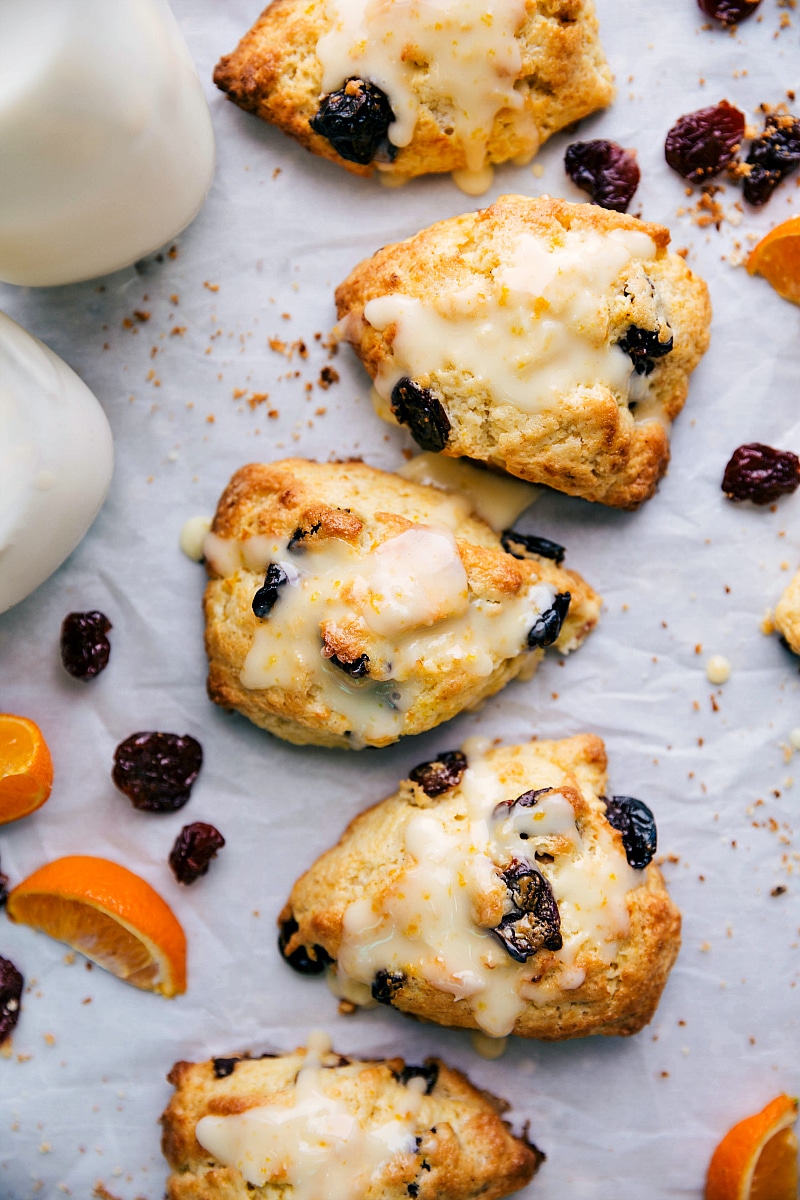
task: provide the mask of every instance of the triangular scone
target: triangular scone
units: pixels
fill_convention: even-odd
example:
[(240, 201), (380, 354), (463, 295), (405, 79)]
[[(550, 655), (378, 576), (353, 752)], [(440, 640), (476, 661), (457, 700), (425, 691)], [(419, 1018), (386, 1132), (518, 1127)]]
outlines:
[(412, 771), (397, 793), (353, 820), (339, 843), (298, 880), (280, 917), (280, 947), (288, 962), (303, 974), (330, 973), (333, 990), (355, 1004), (379, 1001), (416, 1017), (446, 1025), (481, 1029), (492, 1036), (516, 1035), (554, 1040), (597, 1034), (626, 1035), (638, 1032), (653, 1016), (680, 944), (680, 917), (652, 860), (656, 844), (655, 824), (647, 806), (629, 797), (605, 798), (607, 756), (600, 738), (587, 735), (499, 748), (479, 739)]
[(336, 291), (340, 336), (351, 343), (375, 382), (375, 404), (380, 416), (407, 426), (423, 449), (485, 461), (521, 478), (615, 507), (634, 508), (652, 495), (669, 461), (669, 427), (686, 400), (690, 375), (708, 347), (711, 312), (707, 289), (678, 254), (668, 254), (669, 230), (623, 214), (555, 199), (505, 196), (486, 209), (439, 222), (400, 244), (386, 246), (357, 267)]
[(593, 0), (503, 0), (489, 8), (480, 0), (369, 4), (363, 0), (274, 0), (232, 53), (220, 59), (213, 80), (236, 104), (285, 130), (313, 152), (337, 162), (358, 175), (370, 175), (375, 168), (397, 180), (434, 172), (458, 171), (461, 184), (475, 193), (490, 184), (491, 164), (529, 157), (555, 132), (611, 102), (615, 90), (600, 44)]
[(798, 572), (791, 581), (785, 590), (775, 610), (774, 617), (774, 623), (779, 633), (784, 639), (789, 647), (795, 654), (800, 655), (800, 572)]
[(167, 1077), (176, 1090), (162, 1118), (164, 1153), (172, 1170), (167, 1187), (167, 1200), (239, 1200), (254, 1194), (285, 1198), (313, 1196), (339, 1200), (498, 1200), (528, 1184), (544, 1156), (524, 1137), (515, 1137), (501, 1115), (509, 1105), (486, 1092), (475, 1089), (463, 1075), (434, 1058), (421, 1067), (407, 1066), (401, 1058), (364, 1062), (332, 1053), (326, 1035), (313, 1034), (308, 1047), (289, 1054), (259, 1058), (219, 1058), (203, 1063), (178, 1062)]
[(462, 492), (447, 492), (354, 462), (320, 464), (294, 458), (269, 465), (250, 465), (235, 473), (222, 497), (204, 550), (209, 574), (205, 603), (209, 695), (217, 704), (238, 710), (259, 726), (290, 742), (356, 748), (388, 745), (404, 735), (422, 732), (485, 700), (518, 675), (531, 675), (548, 645), (564, 654), (580, 645), (598, 620), (601, 600), (579, 575), (536, 553), (529, 556), (518, 539), (507, 554), (497, 533), (474, 514), (472, 501)]

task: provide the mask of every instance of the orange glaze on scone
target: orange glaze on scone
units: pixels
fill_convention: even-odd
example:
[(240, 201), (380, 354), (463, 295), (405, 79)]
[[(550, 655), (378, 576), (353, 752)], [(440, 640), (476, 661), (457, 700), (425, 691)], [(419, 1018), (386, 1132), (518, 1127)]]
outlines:
[(385, 247), (357, 266), (336, 292), (340, 336), (351, 343), (375, 383), (373, 401), (383, 419), (406, 425), (423, 449), (483, 461), (526, 480), (616, 507), (634, 508), (651, 496), (669, 461), (669, 427), (686, 400), (689, 377), (709, 345), (710, 307), (706, 285), (694, 276), (680, 256), (667, 253), (667, 229), (592, 205), (506, 195), (485, 210), (441, 221), (404, 242)]
[(501, 1117), (508, 1105), (485, 1092), (475, 1090), (463, 1075), (434, 1058), (421, 1067), (407, 1067), (401, 1058), (370, 1062), (349, 1059), (332, 1052), (326, 1035), (311, 1034), (308, 1047), (279, 1057), (215, 1059), (204, 1063), (176, 1063), (168, 1078), (177, 1088), (162, 1118), (164, 1153), (172, 1170), (167, 1187), (168, 1200), (242, 1200), (255, 1194), (297, 1200), (408, 1200), (499, 1200), (529, 1183), (543, 1156), (527, 1139), (515, 1137)]
[(496, 1037), (514, 1034), (552, 1040), (595, 1034), (633, 1034), (651, 1020), (680, 944), (680, 917), (653, 862), (655, 827), (647, 807), (626, 797), (605, 800), (606, 760), (602, 741), (588, 734), (563, 741), (494, 748), (480, 738), (413, 771), (396, 794), (355, 819), (341, 839), (296, 884), (280, 917), (282, 951), (292, 967), (311, 975), (328, 967), (332, 989), (353, 1003), (383, 1002), (422, 1019), (480, 1030)]
[(421, 732), (484, 700), (515, 676), (531, 674), (548, 644), (565, 653), (579, 646), (598, 619), (600, 599), (579, 576), (542, 557), (516, 557), (503, 549), (499, 535), (474, 514), (472, 501), (462, 492), (447, 492), (357, 463), (319, 464), (290, 459), (270, 465), (251, 465), (236, 473), (223, 496), (204, 549), (210, 577), (205, 598), (210, 697), (290, 742), (355, 747), (387, 745), (406, 734)]

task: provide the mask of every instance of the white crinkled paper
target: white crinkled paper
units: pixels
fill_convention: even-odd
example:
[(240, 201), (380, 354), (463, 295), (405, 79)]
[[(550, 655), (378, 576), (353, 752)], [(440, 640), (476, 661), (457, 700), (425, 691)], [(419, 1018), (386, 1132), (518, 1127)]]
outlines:
[[(695, 0), (598, 0), (603, 40), (619, 84), (616, 105), (582, 124), (579, 137), (609, 137), (637, 150), (643, 179), (632, 210), (671, 226), (674, 242), (709, 283), (715, 310), (712, 342), (674, 431), (672, 467), (657, 496), (637, 514), (616, 512), (545, 492), (522, 525), (567, 545), (568, 559), (606, 598), (603, 622), (584, 648), (563, 664), (551, 657), (531, 682), (513, 684), (477, 713), (389, 750), (353, 754), (288, 746), (207, 702), (200, 604), (204, 571), (177, 550), (181, 525), (191, 515), (210, 514), (232, 471), (249, 460), (360, 455), (378, 467), (396, 467), (410, 440), (372, 415), (365, 374), (346, 349), (332, 362), (341, 380), (325, 391), (316, 384), (328, 355), (314, 336), (333, 325), (332, 288), (360, 258), (437, 220), (475, 207), (447, 178), (422, 180), (395, 192), (348, 175), (228, 103), (210, 82), (211, 70), (256, 17), (258, 0), (172, 0), (207, 89), (218, 140), (218, 171), (205, 209), (169, 255), (96, 282), (55, 289), (0, 288), (0, 306), (65, 358), (99, 396), (114, 430), (118, 467), (109, 497), (91, 533), (56, 576), (0, 620), (0, 708), (37, 719), (53, 752), (57, 780), (46, 808), (0, 833), (2, 868), (15, 883), (45, 861), (69, 853), (93, 853), (123, 862), (149, 880), (174, 907), (189, 939), (189, 991), (172, 1003), (127, 987), (44, 937), (0, 919), (0, 951), (24, 971), (28, 985), (10, 1059), (0, 1059), (0, 1198), (90, 1196), (97, 1179), (122, 1200), (158, 1200), (165, 1188), (157, 1119), (171, 1092), (163, 1077), (175, 1059), (292, 1048), (322, 1025), (345, 1053), (401, 1054), (414, 1062), (436, 1052), (512, 1103), (512, 1117), (548, 1155), (528, 1194), (542, 1200), (631, 1200), (699, 1197), (711, 1149), (731, 1124), (783, 1091), (800, 1092), (797, 977), (800, 877), (793, 831), (800, 794), (800, 762), (784, 749), (800, 718), (799, 662), (758, 629), (800, 559), (800, 493), (767, 510), (733, 506), (719, 488), (730, 451), (752, 440), (800, 450), (800, 312), (724, 258), (800, 208), (796, 175), (761, 212), (737, 213), (735, 187), (715, 198), (739, 224), (701, 230), (677, 209), (695, 203), (663, 161), (664, 134), (679, 114), (726, 98), (748, 112), (800, 89), (800, 13), (768, 0), (738, 34), (703, 30)], [(274, 921), (294, 879), (362, 808), (390, 793), (412, 765), (477, 733), (514, 741), (586, 731), (606, 738), (612, 791), (639, 796), (656, 811), (666, 876), (684, 915), (684, 946), (653, 1025), (632, 1040), (596, 1039), (559, 1045), (514, 1043), (498, 1062), (477, 1057), (466, 1034), (416, 1023), (384, 1008), (343, 1018), (322, 981), (295, 976), (277, 957)], [(205, 764), (187, 808), (166, 817), (135, 812), (109, 780), (114, 747), (143, 728), (193, 733), (204, 745)], [(113, 622), (111, 666), (90, 684), (72, 681), (59, 666), (58, 631), (66, 611), (101, 608)], [(191, 819), (214, 822), (228, 841), (206, 878), (183, 890), (165, 862), (177, 831)], [(582, 198), (563, 174), (563, 134), (551, 140), (531, 168), (500, 168), (487, 201), (506, 191)], [(732, 679), (718, 691), (705, 679), (704, 661), (717, 652), (732, 661)], [(269, 339), (307, 343), (308, 359), (270, 349)]]

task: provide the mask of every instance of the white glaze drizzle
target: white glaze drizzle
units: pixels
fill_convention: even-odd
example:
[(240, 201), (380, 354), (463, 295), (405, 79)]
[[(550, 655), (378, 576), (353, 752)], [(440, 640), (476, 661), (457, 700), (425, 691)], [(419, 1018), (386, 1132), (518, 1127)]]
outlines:
[[(530, 233), (521, 233), (508, 257), (488, 276), (456, 292), (445, 292), (429, 302), (397, 293), (371, 299), (364, 308), (364, 320), (381, 332), (393, 327), (391, 350), (374, 383), (385, 416), (394, 385), (405, 376), (427, 384), (428, 377), (456, 372), (489, 397), (494, 406), (509, 404), (531, 415), (551, 410), (577, 389), (608, 388), (622, 405), (647, 398), (649, 385), (645, 377), (634, 377), (632, 359), (617, 345), (609, 343), (609, 289), (632, 262), (653, 260), (657, 246), (646, 233), (636, 230), (613, 230), (608, 233), (567, 230), (557, 243)], [(636, 418), (654, 415), (643, 406)]]
[[(464, 746), (470, 763), (447, 811), (441, 803), (410, 818), (404, 833), (408, 864), (377, 909), (368, 897), (354, 902), (345, 910), (342, 942), (337, 955), (337, 974), (368, 984), (379, 970), (418, 973), (436, 988), (468, 1003), (479, 1027), (494, 1038), (509, 1035), (526, 1003), (545, 1004), (561, 992), (579, 988), (586, 975), (579, 956), (583, 946), (609, 965), (614, 959), (618, 940), (629, 932), (628, 891), (641, 885), (645, 876), (629, 867), (609, 828), (579, 831), (571, 802), (555, 788), (530, 808), (515, 807), (504, 817), (492, 817), (497, 804), (520, 793), (502, 782), (478, 739)], [(555, 952), (538, 951), (525, 964), (514, 961), (489, 931), (512, 906), (499, 872), (515, 858), (534, 863), (537, 849), (553, 855), (553, 861), (534, 864), (550, 884), (560, 912), (563, 948)], [(549, 786), (547, 767), (533, 786)], [(556, 969), (540, 984), (544, 963)]]
[(374, 1175), (394, 1158), (415, 1153), (415, 1136), (426, 1084), (423, 1078), (411, 1078), (407, 1085), (389, 1082), (390, 1094), (372, 1119), (363, 1122), (344, 1099), (333, 1094), (342, 1075), (358, 1076), (366, 1067), (359, 1062), (330, 1072), (322, 1065), (331, 1048), (326, 1034), (318, 1033), (310, 1035), (306, 1056), (288, 1100), (285, 1093), (273, 1103), (259, 1106), (235, 1115), (202, 1117), (195, 1128), (198, 1142), (223, 1165), (237, 1168), (246, 1181), (259, 1188), (272, 1181), (290, 1185), (293, 1200), (359, 1200), (369, 1192)]
[[(302, 693), (346, 718), (353, 745), (401, 736), (405, 718), (419, 691), (419, 672), (451, 671), (455, 664), (475, 678), (489, 677), (501, 662), (525, 652), (527, 634), (538, 616), (552, 606), (555, 590), (548, 582), (523, 585), (517, 593), (499, 602), (469, 596), (467, 576), (452, 533), (445, 525), (416, 524), (365, 551), (333, 537), (300, 553), (291, 553), (285, 541), (257, 536), (241, 541), (208, 534), (204, 542), (204, 556), (218, 573), (230, 578), (243, 568), (262, 573), (269, 562), (276, 562), (288, 577), (272, 610), (257, 628), (240, 676), (247, 689), (274, 688)], [(323, 654), (322, 632), (346, 628), (354, 620), (361, 621), (369, 646), (369, 676), (361, 681), (351, 678)], [(468, 500), (447, 496), (441, 500), (454, 514)]]
[(511, 111), (529, 158), (538, 150), (538, 133), (532, 120), (527, 117), (523, 93), (514, 87), (522, 71), (521, 51), (515, 36), (525, 18), (526, 0), (357, 0), (326, 0), (332, 27), (319, 39), (316, 51), (323, 68), (322, 88), (325, 93), (341, 88), (347, 78), (362, 77), (380, 87), (389, 99), (396, 119), (387, 133), (394, 146), (405, 147), (411, 142), (418, 119), (422, 94), (439, 115), (445, 106), (448, 119), (464, 151), (467, 169), (453, 174), (458, 185), (475, 195), (488, 188), (493, 173), (486, 163), (486, 149), (496, 115), (503, 109)]
[(519, 516), (542, 494), (540, 487), (506, 475), (483, 469), (466, 459), (453, 459), (434, 453), (423, 452), (413, 457), (398, 468), (396, 474), (420, 484), (437, 487), (445, 491), (466, 494), (472, 503), (476, 514), (496, 532), (501, 532), (511, 527)]

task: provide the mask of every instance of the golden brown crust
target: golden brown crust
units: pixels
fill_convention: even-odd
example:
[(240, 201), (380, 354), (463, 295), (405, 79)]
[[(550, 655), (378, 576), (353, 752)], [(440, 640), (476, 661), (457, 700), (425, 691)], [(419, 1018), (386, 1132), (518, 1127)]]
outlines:
[(785, 590), (775, 610), (774, 617), (774, 625), (796, 655), (800, 655), (800, 571), (798, 571)]
[[(313, 131), (309, 123), (317, 111), (322, 94), (322, 67), (316, 55), (317, 41), (330, 25), (323, 0), (274, 0), (240, 42), (235, 51), (219, 60), (213, 80), (237, 105), (282, 129), (314, 153), (338, 163), (354, 174), (368, 177), (376, 168), (347, 161), (338, 155), (328, 140)], [(555, 132), (610, 103), (614, 94), (613, 81), (598, 39), (597, 22), (592, 0), (527, 0), (527, 16), (516, 37), (523, 55), (519, 87), (525, 97), (525, 116), (538, 130), (541, 144)], [(466, 165), (463, 150), (445, 116), (438, 96), (432, 96), (430, 71), (418, 66), (415, 78), (421, 101), (420, 114), (411, 144), (401, 149), (393, 163), (385, 165), (386, 174), (403, 177), (462, 169)], [(516, 115), (504, 108), (496, 116), (487, 148), (488, 162), (503, 163), (525, 152), (529, 144), (520, 137)]]
[[(583, 984), (571, 991), (558, 990), (550, 1003), (529, 1003), (518, 1019), (513, 1032), (520, 1036), (554, 1041), (593, 1034), (628, 1035), (636, 1033), (651, 1020), (680, 946), (680, 914), (668, 895), (660, 871), (652, 862), (643, 873), (644, 883), (627, 894), (631, 932), (619, 941), (611, 966), (589, 948), (580, 950), (580, 964), (586, 972)], [(344, 912), (352, 902), (367, 897), (380, 912), (381, 897), (391, 892), (408, 861), (403, 837), (408, 822), (422, 807), (459, 805), (454, 791), (430, 801), (417, 785), (404, 780), (398, 793), (352, 820), (337, 845), (325, 854), (297, 881), (279, 918), (279, 925), (292, 918), (299, 927), (286, 948), (290, 954), (300, 946), (321, 946), (335, 961), (342, 943)], [(574, 803), (576, 815), (590, 831), (600, 823), (607, 827), (602, 807), (595, 801), (606, 789), (606, 759), (603, 741), (592, 735), (581, 735), (560, 741), (537, 741), (521, 746), (501, 747), (488, 754), (494, 768), (521, 793), (534, 787), (553, 786)], [(391, 1002), (401, 1011), (441, 1025), (479, 1028), (469, 1004), (433, 987), (413, 966)], [(537, 956), (541, 984), (546, 986), (558, 965), (542, 950)], [(613, 829), (612, 836), (621, 843), (621, 835)]]
[[(358, 463), (318, 464), (291, 458), (271, 465), (251, 464), (236, 472), (221, 497), (212, 528), (222, 538), (244, 538), (266, 534), (288, 539), (298, 527), (308, 531), (307, 539), (321, 539), (329, 529), (335, 537), (384, 539), (401, 524), (424, 519), (448, 500), (446, 493)], [(225, 578), (209, 570), (210, 579), (205, 592), (206, 648), (209, 660), (208, 691), (214, 703), (240, 712), (256, 724), (293, 743), (350, 747), (345, 716), (332, 712), (322, 698), (309, 696), (307, 690), (249, 689), (241, 684), (240, 674), (259, 622), (252, 612), (252, 598), (264, 576), (244, 568)], [(580, 645), (599, 619), (600, 599), (579, 575), (545, 560), (518, 561), (502, 550), (498, 536), (478, 517), (469, 514), (455, 528), (456, 540), (473, 596), (502, 601), (532, 580), (551, 583), (557, 591), (569, 591), (573, 599), (555, 648), (565, 653)], [(532, 671), (543, 654), (539, 650), (498, 661), (491, 675), (476, 678), (454, 662), (448, 671), (418, 668), (419, 695), (406, 714), (401, 734), (371, 741), (375, 745), (389, 744), (399, 736), (421, 732), (481, 703), (518, 675)], [(368, 647), (366, 628), (355, 621), (320, 630), (326, 645), (351, 663)]]
[(688, 392), (689, 376), (708, 347), (711, 312), (707, 289), (678, 255), (667, 253), (668, 229), (588, 204), (575, 205), (558, 199), (503, 196), (488, 208), (437, 223), (404, 242), (387, 246), (357, 266), (335, 292), (338, 312), (348, 339), (373, 379), (392, 356), (393, 325), (380, 333), (362, 318), (368, 301), (394, 292), (427, 301), (462, 289), (509, 258), (520, 233), (530, 232), (551, 242), (567, 230), (590, 231), (634, 230), (648, 234), (659, 248), (656, 259), (644, 268), (656, 292), (638, 280), (622, 297), (609, 296), (609, 342), (616, 342), (632, 323), (651, 329), (655, 310), (661, 310), (673, 333), (673, 351), (657, 361), (650, 379), (650, 399), (664, 419), (638, 421), (606, 386), (570, 392), (555, 409), (533, 414), (491, 398), (475, 381), (436, 377), (434, 391), (442, 400), (452, 427), (444, 454), (481, 460), (530, 481), (612, 506), (633, 509), (652, 495), (669, 462), (668, 426), (681, 410)]
[[(418, 1155), (398, 1155), (382, 1169), (364, 1200), (406, 1200), (412, 1183), (420, 1200), (497, 1200), (527, 1185), (544, 1156), (523, 1138), (515, 1137), (500, 1115), (508, 1105), (488, 1093), (476, 1090), (465, 1076), (436, 1059), (438, 1077), (431, 1094), (423, 1099), (418, 1128), (421, 1139)], [(167, 1186), (167, 1200), (244, 1200), (256, 1196), (271, 1200), (290, 1200), (294, 1190), (285, 1184), (250, 1187), (237, 1169), (219, 1164), (195, 1139), (198, 1120), (207, 1115), (232, 1115), (277, 1100), (286, 1104), (306, 1052), (301, 1048), (293, 1054), (259, 1059), (242, 1058), (229, 1076), (217, 1079), (212, 1061), (200, 1063), (177, 1062), (167, 1077), (176, 1090), (161, 1120), (163, 1130), (162, 1149), (172, 1171)], [(332, 1053), (325, 1061), (326, 1071), (352, 1114), (365, 1117), (384, 1100), (405, 1065), (402, 1059), (357, 1064)], [(363, 1065), (363, 1071), (353, 1074), (352, 1065)]]

